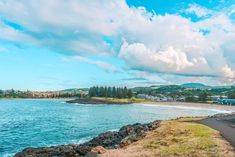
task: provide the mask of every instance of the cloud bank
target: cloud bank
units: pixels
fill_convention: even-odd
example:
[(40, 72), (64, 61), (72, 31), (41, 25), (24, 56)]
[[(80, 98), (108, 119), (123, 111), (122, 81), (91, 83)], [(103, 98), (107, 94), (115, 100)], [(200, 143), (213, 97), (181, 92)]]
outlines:
[[(174, 82), (173, 78), (167, 75), (172, 75), (203, 79), (206, 77), (215, 79), (221, 83), (234, 83), (235, 75), (235, 26), (231, 17), (234, 12), (234, 6), (221, 11), (211, 10), (196, 4), (190, 4), (189, 7), (182, 12), (182, 10), (173, 14), (169, 14), (161, 15), (157, 13), (148, 11), (143, 7), (138, 7), (128, 6), (125, 0), (98, 0), (94, 1), (70, 0), (44, 0), (36, 1), (22, 0), (18, 1), (14, 0), (0, 0), (0, 13), (2, 19), (0, 23), (0, 40), (20, 43), (20, 42), (33, 44), (37, 46), (46, 47), (60, 53), (73, 56), (80, 61), (87, 62), (112, 71), (117, 71), (113, 66), (99, 61), (95, 61), (85, 58), (91, 56), (109, 56), (116, 57), (124, 61), (128, 69), (140, 72), (146, 72), (151, 75), (155, 74), (168, 81)], [(182, 14), (193, 14), (200, 18), (197, 22)], [(20, 28), (9, 25), (8, 21), (21, 26)]]

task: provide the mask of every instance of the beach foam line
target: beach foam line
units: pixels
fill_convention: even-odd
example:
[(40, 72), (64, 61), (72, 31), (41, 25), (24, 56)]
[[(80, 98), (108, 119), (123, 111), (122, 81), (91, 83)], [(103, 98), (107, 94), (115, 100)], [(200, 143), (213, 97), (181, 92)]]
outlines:
[(67, 143), (69, 144), (71, 143), (76, 144), (81, 144), (86, 142), (92, 139), (94, 137), (89, 136), (88, 137), (84, 137), (79, 139), (80, 140), (72, 140)]
[(119, 131), (119, 129), (109, 129), (111, 130), (107, 130), (113, 132)]

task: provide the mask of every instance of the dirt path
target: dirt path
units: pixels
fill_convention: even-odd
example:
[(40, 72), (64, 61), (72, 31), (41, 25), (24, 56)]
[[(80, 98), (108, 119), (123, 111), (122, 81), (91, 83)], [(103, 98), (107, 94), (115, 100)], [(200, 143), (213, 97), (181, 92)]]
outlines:
[(225, 139), (230, 142), (230, 143), (235, 149), (235, 123), (233, 123), (223, 119), (224, 118), (208, 118), (206, 119), (205, 119), (198, 121), (200, 123), (208, 126), (216, 130), (218, 130)]

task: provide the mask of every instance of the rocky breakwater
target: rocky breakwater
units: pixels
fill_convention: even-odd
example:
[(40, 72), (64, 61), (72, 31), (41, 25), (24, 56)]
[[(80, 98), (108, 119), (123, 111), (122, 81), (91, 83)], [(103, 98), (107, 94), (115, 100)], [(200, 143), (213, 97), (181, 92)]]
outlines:
[(231, 113), (224, 113), (216, 114), (212, 116), (209, 116), (209, 118), (217, 118), (217, 120), (220, 120), (227, 121), (234, 124), (235, 127), (235, 112)]
[(147, 131), (150, 131), (155, 129), (159, 127), (160, 121), (155, 121), (150, 123), (144, 124), (136, 123), (138, 124), (128, 125), (124, 126), (118, 131), (111, 132), (111, 131), (99, 134), (98, 136), (89, 141), (82, 144), (74, 144), (55, 146), (49, 147), (31, 148), (27, 148), (25, 149), (21, 152), (17, 153), (14, 157), (85, 157), (94, 157), (98, 156), (98, 154), (104, 153), (107, 149), (111, 149), (124, 147), (136, 141), (145, 137)]

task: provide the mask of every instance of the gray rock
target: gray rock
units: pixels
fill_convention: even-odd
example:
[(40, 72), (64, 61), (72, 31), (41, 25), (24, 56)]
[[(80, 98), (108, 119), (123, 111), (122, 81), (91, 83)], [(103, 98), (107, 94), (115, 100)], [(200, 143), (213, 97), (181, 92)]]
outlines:
[(149, 131), (155, 129), (160, 126), (159, 125), (160, 121), (155, 121), (150, 123), (144, 124), (137, 123), (132, 125), (123, 126), (119, 131), (113, 132), (109, 131), (104, 133), (99, 134), (98, 136), (89, 141), (79, 145), (74, 144), (55, 146), (50, 147), (32, 148), (30, 147), (25, 149), (21, 152), (17, 153), (14, 157), (84, 157), (82, 156), (89, 157), (94, 157), (98, 156), (98, 152), (92, 152), (92, 149), (98, 146), (102, 146), (106, 149), (111, 149), (126, 146), (134, 142), (139, 140), (145, 136), (147, 131)]
[(94, 152), (90, 152), (86, 154), (85, 157), (98, 157), (98, 153)]

